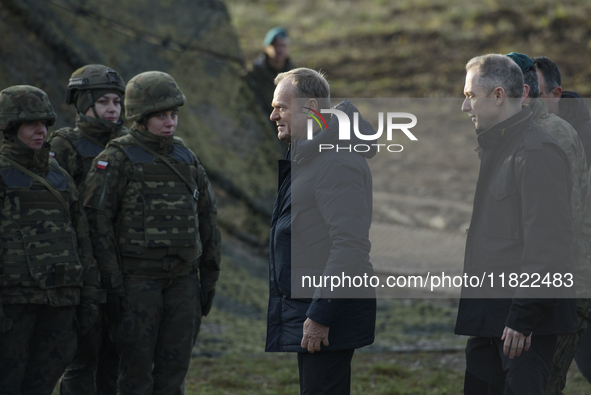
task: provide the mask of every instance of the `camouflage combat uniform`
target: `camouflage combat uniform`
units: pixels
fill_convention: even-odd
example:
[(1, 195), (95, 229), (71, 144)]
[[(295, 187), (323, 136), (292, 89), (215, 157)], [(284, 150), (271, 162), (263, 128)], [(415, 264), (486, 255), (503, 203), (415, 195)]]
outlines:
[[(84, 186), (84, 182), (95, 157), (104, 150), (110, 140), (128, 133), (121, 119), (116, 123), (83, 115), (87, 110), (86, 106), (94, 107), (91, 91), (98, 91), (100, 96), (106, 92), (115, 93), (123, 97), (126, 86), (118, 73), (103, 65), (87, 65), (75, 71), (70, 80), (66, 97), (67, 105), (76, 103), (78, 112), (75, 128), (68, 127), (55, 131), (50, 138), (51, 154), (58, 162), (73, 178), (78, 188), (82, 193)], [(78, 338), (78, 349), (72, 362), (66, 370), (60, 384), (60, 395), (74, 395), (115, 394), (118, 368), (118, 355), (103, 323), (104, 311), (87, 334)], [(77, 95), (88, 96), (85, 107), (80, 109), (76, 102)]]
[(48, 140), (51, 145), (51, 150), (52, 154), (59, 164), (63, 168), (70, 174), (81, 191), (83, 190), (83, 183), (91, 167), (92, 162), (97, 155), (104, 150), (108, 142), (114, 138), (128, 134), (128, 129), (124, 127), (122, 123), (114, 124), (110, 127), (105, 125), (108, 121), (98, 121), (94, 118), (91, 118), (84, 115), (78, 114), (76, 128), (63, 128), (54, 132)]
[(571, 197), (572, 205), (574, 238), (573, 247), (573, 258), (578, 299), (577, 307), (579, 326), (578, 332), (571, 334), (558, 336), (557, 346), (546, 394), (560, 394), (566, 383), (566, 376), (579, 344), (582, 335), (587, 327), (589, 317), (589, 298), (591, 274), (591, 250), (590, 246), (591, 236), (591, 190), (586, 155), (582, 144), (577, 133), (569, 123), (553, 114), (549, 113), (542, 99), (536, 98), (530, 101), (530, 106), (535, 122), (539, 124), (555, 138), (568, 157), (571, 167), (571, 173), (573, 184)]
[[(179, 138), (155, 136), (136, 123), (131, 129), (129, 135), (113, 140), (95, 160), (86, 182), (84, 200), (91, 227), (91, 234), (96, 257), (103, 276), (103, 286), (111, 289), (107, 305), (109, 329), (120, 355), (118, 394), (179, 394), (186, 375), (196, 334), (203, 314), (209, 309), (220, 270), (220, 236), (217, 226), (216, 202), (204, 169), (197, 158)], [(138, 121), (143, 115), (177, 107), (184, 102), (184, 97), (173, 83), (180, 96), (169, 98), (166, 86), (163, 93), (158, 90), (160, 80), (153, 81), (149, 78), (166, 73), (148, 72), (135, 77), (127, 85), (125, 104), (127, 118)], [(134, 112), (134, 96), (130, 97), (130, 86), (149, 87), (146, 94), (160, 99), (141, 114)], [(182, 177), (169, 167), (158, 155), (167, 159)]]
[[(88, 224), (81, 204), (80, 195), (73, 180), (49, 155), (50, 147), (46, 142), (41, 149), (31, 149), (15, 137), (15, 131), (22, 122), (45, 120), (50, 127), (55, 121), (55, 114), (44, 92), (31, 86), (15, 86), (0, 92), (0, 130), (4, 131), (5, 139), (0, 154), (0, 271), (1, 275), (0, 304), (0, 320), (2, 327), (0, 335), (0, 393), (21, 394), (50, 394), (61, 375), (72, 359), (76, 348), (76, 324), (84, 331), (91, 327), (98, 314), (98, 303), (102, 300), (99, 288), (99, 276), (88, 236)], [(23, 168), (43, 179), (51, 188), (26, 173)]]

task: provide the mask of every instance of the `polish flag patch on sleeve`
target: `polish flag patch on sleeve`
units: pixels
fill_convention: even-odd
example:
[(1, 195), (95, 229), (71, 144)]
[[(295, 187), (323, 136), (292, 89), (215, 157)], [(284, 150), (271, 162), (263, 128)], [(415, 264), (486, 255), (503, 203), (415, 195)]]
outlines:
[(55, 152), (50, 152), (49, 155), (52, 159), (53, 158), (55, 157)]
[(95, 166), (99, 169), (106, 169), (106, 168), (108, 164), (108, 162), (102, 161), (98, 161), (97, 166)]

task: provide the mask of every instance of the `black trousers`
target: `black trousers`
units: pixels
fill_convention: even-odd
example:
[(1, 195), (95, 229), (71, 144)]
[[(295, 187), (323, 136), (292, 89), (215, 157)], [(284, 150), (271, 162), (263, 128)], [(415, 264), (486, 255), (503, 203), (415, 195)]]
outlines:
[(12, 328), (0, 335), (0, 395), (50, 395), (62, 374), (74, 357), (77, 346), (75, 322), (76, 306), (60, 307), (32, 304), (3, 304), (4, 314), (13, 320)]
[(470, 337), (466, 347), (466, 370), (464, 386), (464, 394), (469, 395), (540, 395), (544, 393), (549, 377), (557, 342), (557, 335), (549, 335), (547, 336), (532, 336), (531, 348), (519, 356), (511, 359), (503, 354), (503, 341), (497, 338)]
[(306, 353), (304, 352), (297, 354), (300, 383), (300, 394), (305, 395), (346, 395), (350, 394), (351, 375), (351, 362), (355, 349), (348, 350), (327, 352)]

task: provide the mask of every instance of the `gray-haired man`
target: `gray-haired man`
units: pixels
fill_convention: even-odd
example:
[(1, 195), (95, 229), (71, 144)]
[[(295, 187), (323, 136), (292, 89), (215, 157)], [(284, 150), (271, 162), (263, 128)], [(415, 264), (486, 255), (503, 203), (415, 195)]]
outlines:
[[(465, 98), (462, 108), (475, 123), (481, 163), (474, 201), (473, 213), (466, 244), (464, 271), (469, 274), (516, 275), (543, 275), (556, 272), (557, 268), (570, 270), (572, 262), (572, 229), (570, 203), (571, 176), (567, 157), (552, 137), (533, 121), (529, 107), (522, 108), (521, 103), (524, 86), (522, 70), (511, 59), (502, 55), (490, 54), (474, 58), (466, 64)], [(466, 373), (464, 390), (466, 394), (542, 394), (547, 383), (556, 345), (556, 334), (576, 331), (576, 306), (574, 300), (553, 298), (533, 299), (524, 289), (502, 287), (497, 283), (497, 287), (481, 290), (462, 289), (455, 334), (470, 336), (466, 349)]]
[[(319, 152), (319, 143), (337, 143), (339, 134), (337, 117), (330, 118), (327, 126), (315, 131), (313, 139), (306, 139), (307, 116), (302, 110), (313, 114), (329, 107), (330, 97), (329, 85), (323, 75), (311, 69), (301, 68), (277, 75), (271, 118), (277, 125), (278, 138), (291, 144), (287, 159), (279, 161), (279, 188), (272, 219), (270, 246), (270, 293), (266, 352), (298, 352), (301, 394), (326, 394), (345, 395), (350, 393), (351, 361), (355, 349), (372, 343), (374, 339), (376, 308), (375, 298), (359, 298), (355, 295), (336, 297), (325, 289), (299, 287), (304, 275), (314, 277), (344, 273), (349, 276), (365, 273), (371, 276), (373, 272), (369, 257), (369, 231), (372, 213), (372, 177), (365, 158), (372, 158), (375, 152), (360, 153), (345, 151)], [(358, 110), (347, 100), (335, 107), (350, 116)], [(375, 134), (367, 121), (360, 119), (359, 123), (362, 134)]]

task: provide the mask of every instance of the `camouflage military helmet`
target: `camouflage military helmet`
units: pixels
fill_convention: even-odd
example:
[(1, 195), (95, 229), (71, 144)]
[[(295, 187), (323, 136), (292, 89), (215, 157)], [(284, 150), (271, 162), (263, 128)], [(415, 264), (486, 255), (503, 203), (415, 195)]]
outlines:
[(17, 85), (5, 89), (0, 92), (0, 131), (6, 131), (19, 124), (24, 122), (44, 120), (47, 121), (47, 127), (52, 126), (56, 121), (57, 117), (46, 93), (42, 89), (27, 85)]
[(117, 72), (106, 66), (97, 64), (92, 64), (81, 67), (74, 72), (69, 81), (68, 88), (66, 94), (66, 103), (71, 104), (75, 102), (75, 95), (77, 90), (92, 90), (96, 89), (109, 90), (120, 93), (122, 96), (125, 92), (125, 83), (121, 77)]
[(127, 83), (124, 102), (126, 118), (131, 121), (142, 122), (150, 114), (178, 107), (183, 105), (186, 99), (173, 78), (167, 73), (156, 71), (151, 71), (138, 74)]

